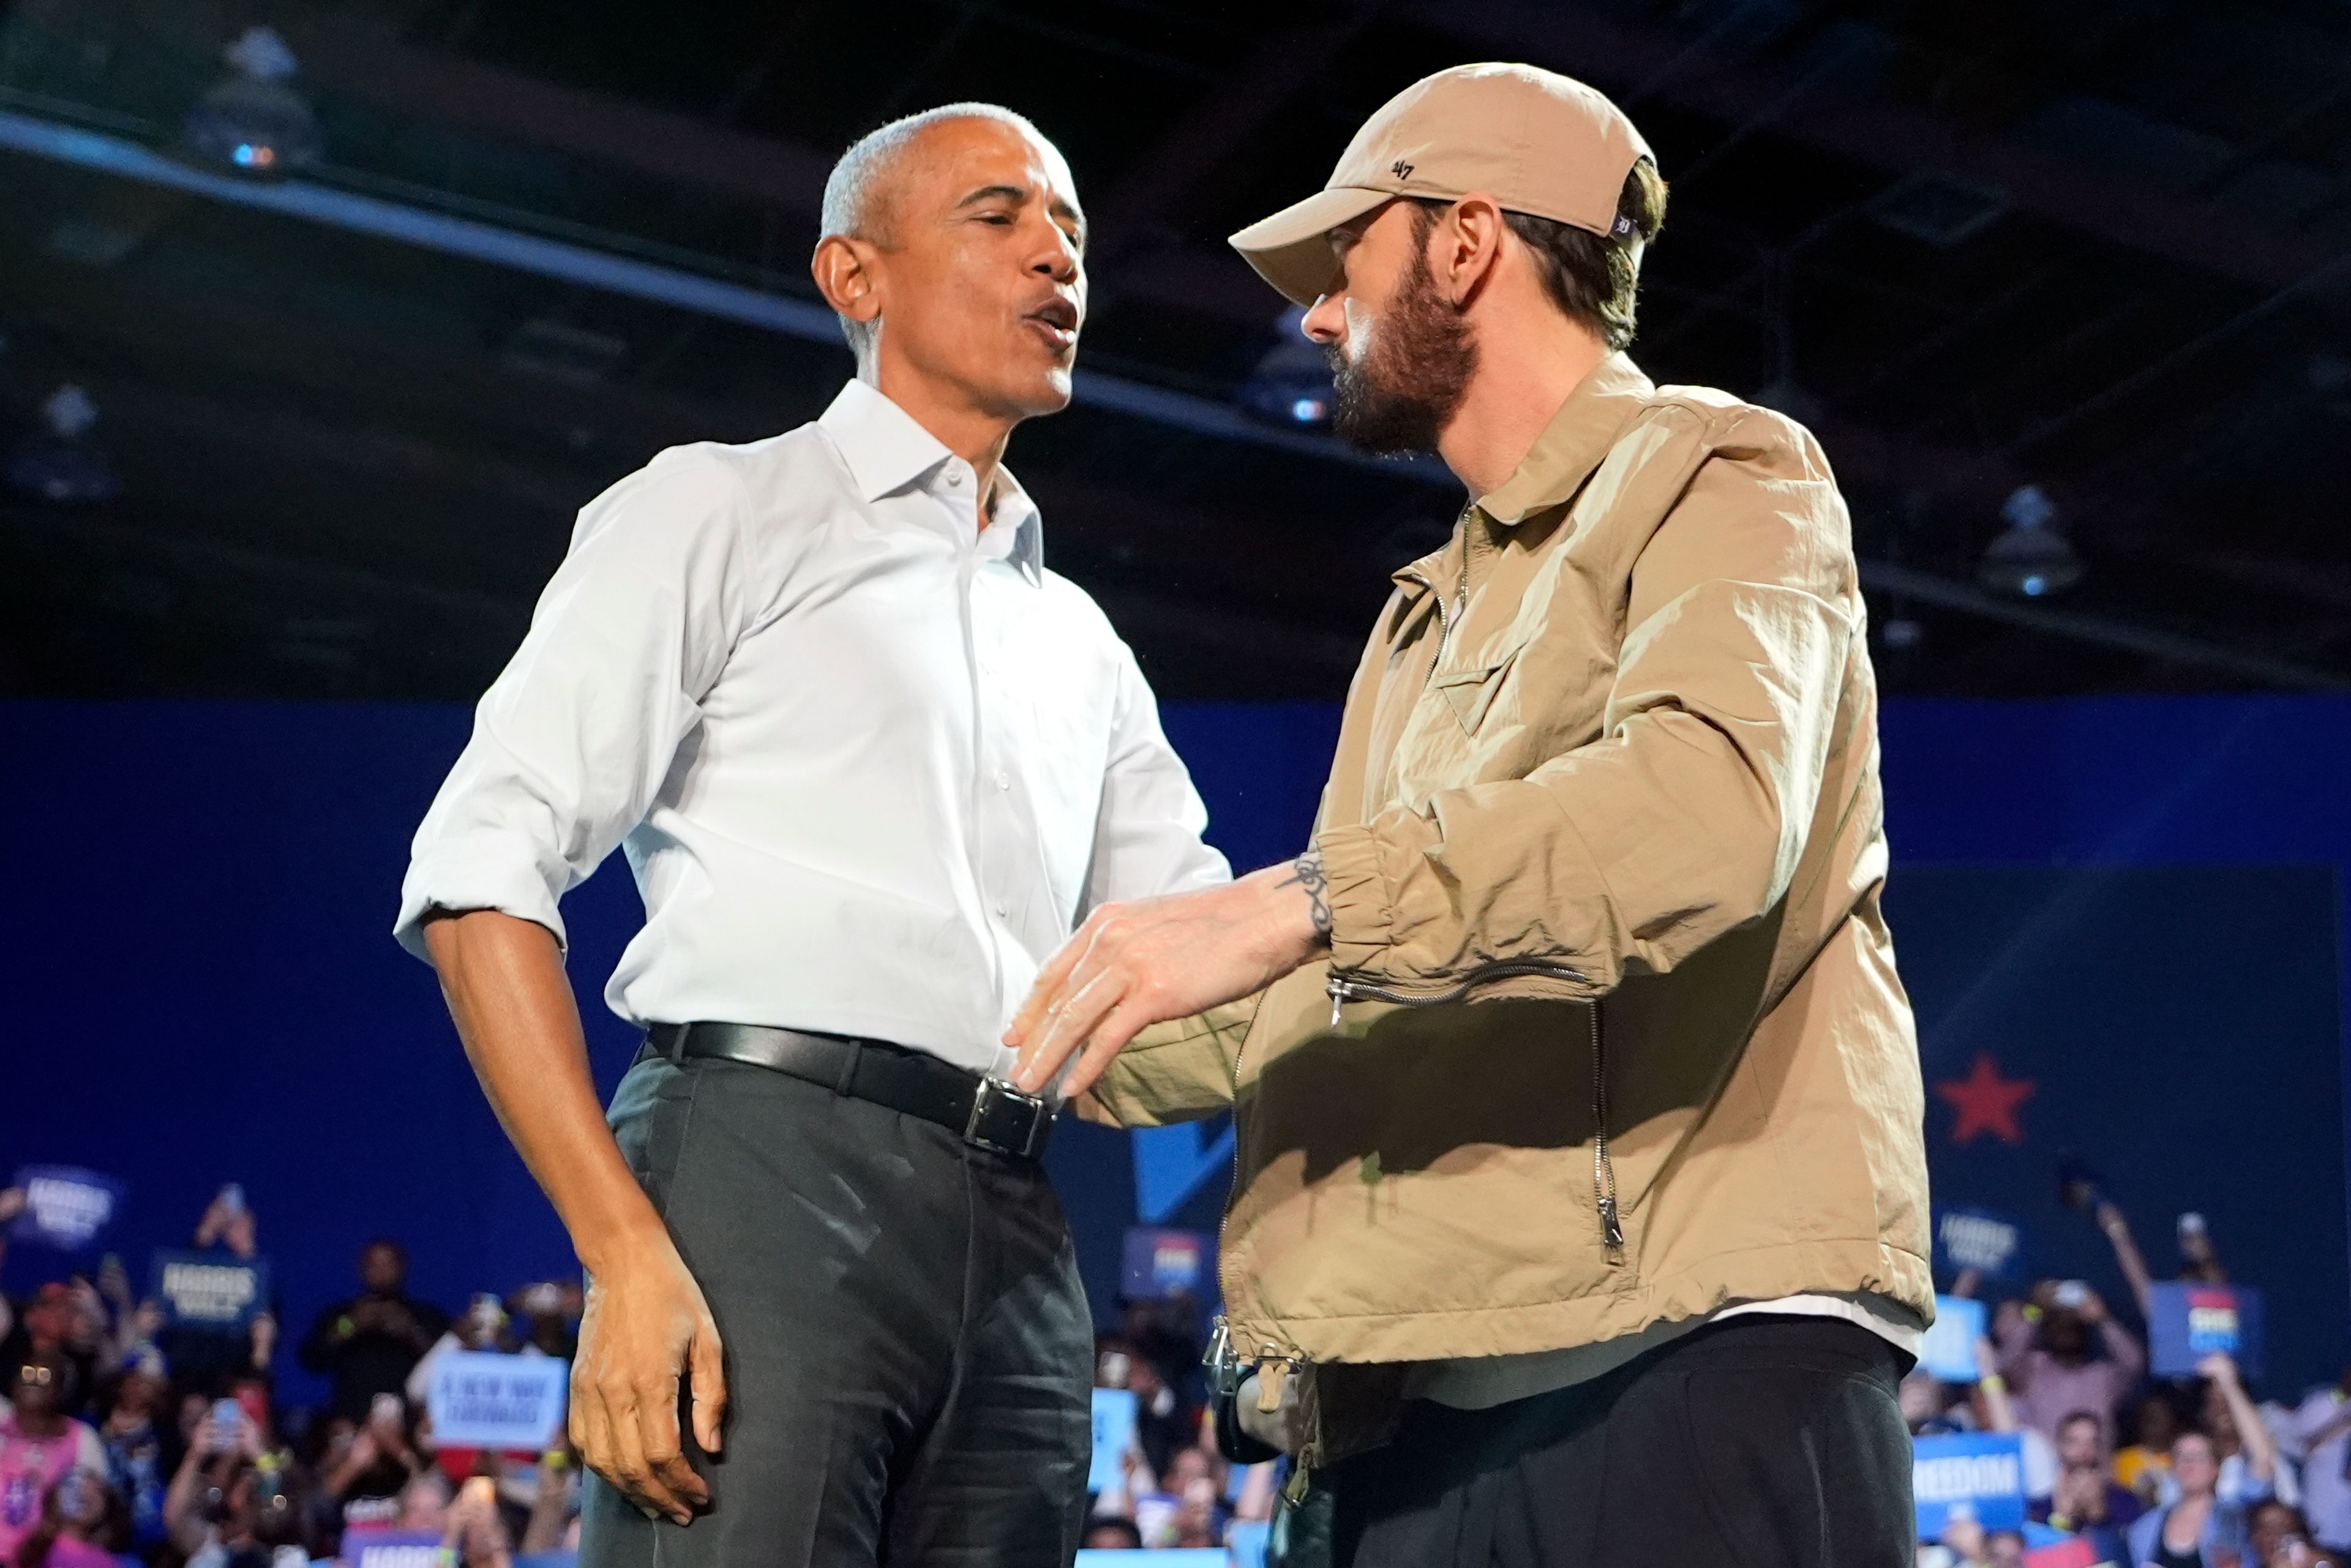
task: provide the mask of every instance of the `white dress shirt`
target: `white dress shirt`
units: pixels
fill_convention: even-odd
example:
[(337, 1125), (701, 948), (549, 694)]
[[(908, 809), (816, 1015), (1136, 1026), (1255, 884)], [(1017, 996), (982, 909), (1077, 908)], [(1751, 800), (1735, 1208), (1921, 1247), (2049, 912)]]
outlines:
[(429, 910), (493, 908), (564, 932), (557, 903), (619, 843), (624, 847), (647, 913), (605, 990), (611, 1008), (633, 1023), (730, 1020), (888, 1040), (981, 1071), (1009, 1071), (999, 1038), (1040, 967), (1094, 904), (1217, 884), (1230, 875), (1225, 859), (1199, 839), (1207, 816), (1131, 653), (1085, 592), (1043, 568), (1037, 508), (1001, 469), (979, 528), (974, 470), (872, 386), (852, 381), (816, 423), (758, 443), (673, 447), (589, 504), (516, 655), (479, 704), (473, 736), (416, 834), (395, 935), (421, 956), (421, 923)]

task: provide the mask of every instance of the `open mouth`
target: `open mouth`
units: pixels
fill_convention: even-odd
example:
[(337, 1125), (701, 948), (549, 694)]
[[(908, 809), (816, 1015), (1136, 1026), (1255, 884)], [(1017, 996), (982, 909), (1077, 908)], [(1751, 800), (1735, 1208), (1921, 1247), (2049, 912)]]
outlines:
[(1057, 351), (1066, 350), (1073, 347), (1077, 338), (1080, 321), (1079, 314), (1074, 303), (1056, 297), (1028, 314), (1022, 319), (1034, 327)]

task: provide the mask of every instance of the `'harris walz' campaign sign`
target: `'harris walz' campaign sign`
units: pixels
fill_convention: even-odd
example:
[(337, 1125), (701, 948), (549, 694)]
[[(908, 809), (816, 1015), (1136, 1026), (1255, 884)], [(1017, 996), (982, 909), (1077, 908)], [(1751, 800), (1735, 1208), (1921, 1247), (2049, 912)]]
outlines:
[(355, 1528), (346, 1531), (340, 1561), (351, 1568), (451, 1568), (455, 1553), (445, 1547), (442, 1534), (375, 1528)]
[(1934, 1264), (1949, 1275), (1973, 1269), (1991, 1280), (2018, 1279), (2022, 1269), (2023, 1230), (2014, 1219), (1991, 1210), (1970, 1206), (1942, 1206), (1934, 1209)]
[(2021, 1438), (2012, 1434), (1967, 1434), (1914, 1438), (1914, 1494), (1919, 1539), (1926, 1542), (1938, 1538), (1954, 1516), (1975, 1518), (1986, 1530), (2022, 1529), (2026, 1513)]
[(125, 1189), (123, 1184), (111, 1177), (77, 1167), (41, 1166), (20, 1168), (13, 1184), (24, 1194), (25, 1207), (9, 1231), (12, 1240), (40, 1242), (68, 1252), (87, 1249), (116, 1217)]
[(265, 1259), (241, 1260), (229, 1253), (159, 1249), (153, 1258), (152, 1296), (162, 1304), (173, 1322), (226, 1330), (243, 1328), (268, 1303), (269, 1266)]
[(1122, 1291), (1131, 1300), (1155, 1300), (1180, 1294), (1203, 1295), (1213, 1239), (1201, 1232), (1142, 1227), (1128, 1228), (1124, 1236)]
[(562, 1428), (570, 1364), (558, 1358), (454, 1351), (437, 1357), (428, 1384), (428, 1400), (434, 1446), (535, 1451), (546, 1448)]
[(2158, 1378), (2198, 1376), (2197, 1363), (2217, 1351), (2230, 1354), (2249, 1376), (2261, 1374), (2262, 1352), (2262, 1317), (2261, 1291), (2247, 1286), (2165, 1282), (2150, 1285), (2148, 1307), (2150, 1368)]

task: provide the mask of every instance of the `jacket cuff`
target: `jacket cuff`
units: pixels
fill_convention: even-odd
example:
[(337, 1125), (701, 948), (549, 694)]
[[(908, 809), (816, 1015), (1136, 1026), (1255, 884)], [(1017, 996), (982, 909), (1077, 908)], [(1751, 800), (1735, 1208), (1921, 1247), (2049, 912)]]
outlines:
[(1331, 963), (1335, 971), (1355, 971), (1376, 967), (1394, 941), (1394, 901), (1379, 865), (1379, 844), (1369, 827), (1351, 825), (1326, 828), (1316, 840), (1323, 858), (1332, 922)]

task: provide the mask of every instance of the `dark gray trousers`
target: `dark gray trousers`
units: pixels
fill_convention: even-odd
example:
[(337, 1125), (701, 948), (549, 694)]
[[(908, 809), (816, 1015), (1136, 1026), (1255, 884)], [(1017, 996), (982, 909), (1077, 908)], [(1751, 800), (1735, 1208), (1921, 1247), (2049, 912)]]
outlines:
[(713, 1490), (713, 1507), (688, 1527), (647, 1520), (593, 1477), (583, 1504), (581, 1568), (1043, 1568), (1070, 1563), (1082, 1526), (1091, 1434), (1092, 1327), (1064, 1217), (1040, 1166), (977, 1150), (940, 1126), (781, 1073), (733, 1062), (652, 1059), (633, 1065), (618, 1089), (608, 1117), (628, 1163), (661, 1213), (712, 1310), (724, 1346), (730, 1405), (721, 1455), (686, 1450)]
[(1755, 1315), (1699, 1328), (1596, 1380), (1476, 1412), (1416, 1401), (1393, 1443), (1340, 1461), (1314, 1479), (1333, 1497), (1330, 1563), (1343, 1568), (1909, 1568), (1915, 1558), (1910, 1440), (1896, 1393), (1909, 1359), (1862, 1327), (1835, 1319)]

